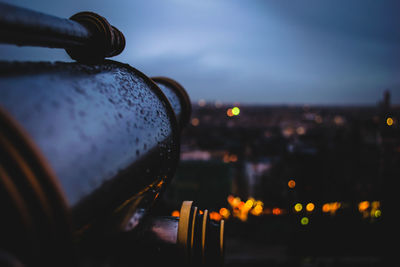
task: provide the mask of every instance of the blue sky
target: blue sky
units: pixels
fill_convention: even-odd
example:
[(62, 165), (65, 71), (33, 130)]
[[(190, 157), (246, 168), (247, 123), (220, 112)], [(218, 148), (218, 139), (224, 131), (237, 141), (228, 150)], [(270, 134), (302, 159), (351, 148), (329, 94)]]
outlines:
[[(385, 89), (391, 90), (393, 103), (400, 104), (400, 9), (400, 0), (337, 0), (333, 1), (315, 0), (162, 0), (131, 1), (127, 0), (102, 1), (90, 0), (48, 1), (8, 0), (3, 1), (61, 17), (68, 17), (77, 12), (87, 10), (101, 14), (124, 33), (127, 40), (125, 51), (115, 59), (129, 64), (150, 76), (162, 75), (171, 77), (184, 85), (193, 101), (204, 99), (211, 101), (269, 104), (295, 104), (374, 105), (380, 100)], [(63, 50), (40, 48), (21, 48), (8, 45), (0, 45), (0, 60), (69, 60)]]

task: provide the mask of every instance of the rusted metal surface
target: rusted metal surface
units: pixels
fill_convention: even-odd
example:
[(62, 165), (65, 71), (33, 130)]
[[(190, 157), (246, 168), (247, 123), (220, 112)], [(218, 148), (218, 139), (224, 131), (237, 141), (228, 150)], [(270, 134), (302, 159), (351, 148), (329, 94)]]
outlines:
[(86, 62), (100, 62), (106, 57), (111, 57), (117, 55), (122, 52), (125, 46), (125, 39), (122, 33), (116, 28), (110, 25), (105, 18), (97, 14), (90, 12), (83, 12), (75, 14), (70, 19), (60, 18), (23, 8), (3, 3), (0, 3), (0, 42), (3, 43), (15, 44), (21, 46), (40, 46), (56, 48), (65, 48), (70, 56), (76, 60)]
[(161, 191), (165, 183), (170, 179), (178, 162), (179, 150), (179, 139), (178, 126), (173, 110), (165, 96), (153, 82), (143, 74), (127, 65), (110, 61), (100, 65), (89, 65), (61, 63), (0, 63), (0, 104), (25, 130), (47, 160), (60, 183), (73, 217), (73, 228), (77, 230), (87, 227), (109, 216), (131, 216), (135, 211), (132, 206), (136, 207), (150, 205)]

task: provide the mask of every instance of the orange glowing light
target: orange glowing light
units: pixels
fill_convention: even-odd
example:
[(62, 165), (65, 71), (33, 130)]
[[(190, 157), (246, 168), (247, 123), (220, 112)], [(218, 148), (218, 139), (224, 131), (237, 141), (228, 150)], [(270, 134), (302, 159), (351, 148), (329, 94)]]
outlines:
[(272, 213), (274, 215), (279, 215), (283, 212), (282, 211), (281, 209), (276, 207), (277, 208), (273, 208)]
[(306, 132), (305, 128), (302, 126), (301, 126), (296, 129), (296, 133), (299, 135), (304, 135)]
[(296, 182), (292, 179), (293, 180), (289, 180), (288, 185), (288, 187), (292, 189), (295, 188), (296, 184)]
[(210, 219), (217, 221), (220, 221), (222, 218), (222, 216), (217, 212), (214, 211), (209, 214)]
[(330, 206), (331, 212), (331, 213), (335, 213), (341, 206), (341, 203), (339, 202), (335, 202), (331, 203), (331, 208)]
[(370, 207), (370, 203), (367, 201), (363, 201), (359, 203), (358, 208), (360, 212), (362, 212), (366, 210)]
[(322, 207), (322, 211), (325, 213), (330, 212), (330, 204), (329, 203), (325, 203)]
[(311, 212), (315, 209), (315, 205), (312, 203), (308, 203), (306, 206), (306, 210), (309, 212)]
[(229, 154), (224, 154), (223, 158), (223, 162), (225, 163), (229, 163), (230, 159)]
[(234, 116), (234, 115), (231, 108), (229, 108), (226, 113), (227, 113), (228, 117), (230, 117)]
[(239, 197), (235, 197), (232, 202), (232, 206), (234, 207), (238, 207), (241, 202), (241, 199)]
[(246, 213), (240, 213), (238, 216), (239, 219), (244, 222), (247, 221), (248, 217), (248, 214)]
[(219, 212), (223, 218), (227, 219), (227, 217), (228, 219), (230, 215), (230, 211), (229, 210), (225, 208), (221, 208), (219, 211)]
[(196, 127), (197, 126), (199, 125), (199, 121), (200, 122), (198, 118), (194, 118), (191, 120), (191, 124)]
[(334, 123), (337, 125), (343, 125), (345, 122), (344, 118), (341, 116), (338, 115), (334, 117)]
[(201, 214), (201, 215), (205, 213), (201, 210), (199, 210), (199, 214)]
[(233, 162), (237, 162), (238, 158), (237, 155), (233, 154), (229, 156), (229, 161)]
[(386, 122), (388, 126), (392, 126), (394, 122), (394, 120), (390, 117), (388, 117), (386, 121)]
[(179, 217), (180, 216), (180, 212), (178, 210), (174, 210), (171, 215), (173, 217)]
[(228, 204), (229, 202), (230, 204), (233, 203), (234, 199), (234, 196), (230, 195), (227, 197)]
[(264, 206), (264, 203), (262, 201), (258, 200), (259, 201), (255, 201), (254, 205), (259, 205)]
[(283, 129), (282, 134), (287, 138), (293, 135), (294, 133), (294, 129), (290, 127), (285, 127), (287, 128)]
[(339, 202), (332, 202), (330, 203), (326, 203), (322, 206), (322, 210), (325, 214), (326, 213), (330, 212), (331, 215), (334, 215), (339, 208), (341, 207), (341, 203)]
[(259, 216), (263, 211), (263, 207), (261, 205), (257, 205), (251, 210), (251, 214), (256, 215), (254, 216)]

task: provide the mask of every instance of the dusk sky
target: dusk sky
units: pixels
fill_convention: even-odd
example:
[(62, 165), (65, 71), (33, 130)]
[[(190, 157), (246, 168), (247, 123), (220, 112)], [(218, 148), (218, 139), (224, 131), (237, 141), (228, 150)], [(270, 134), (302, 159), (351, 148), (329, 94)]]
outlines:
[[(392, 103), (400, 105), (400, 0), (337, 0), (333, 1), (313, 0), (294, 1), (274, 0), (150, 0), (143, 1), (121, 0), (108, 1), (90, 0), (55, 1), (51, 0), (2, 0), (8, 3), (66, 18), (80, 11), (94, 11), (105, 17), (125, 34), (127, 45), (123, 53), (112, 59), (129, 64), (150, 76), (168, 76), (180, 82), (187, 90), (193, 102), (199, 100), (264, 104), (289, 104), (374, 105), (381, 99), (385, 88), (392, 92)], [(32, 60), (71, 61), (62, 49), (37, 48), (0, 45), (0, 60)]]

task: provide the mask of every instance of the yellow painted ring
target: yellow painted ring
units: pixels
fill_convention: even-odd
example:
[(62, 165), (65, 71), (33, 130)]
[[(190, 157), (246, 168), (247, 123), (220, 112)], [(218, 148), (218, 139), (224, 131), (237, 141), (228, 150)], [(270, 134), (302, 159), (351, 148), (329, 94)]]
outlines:
[(224, 220), (221, 220), (220, 225), (220, 246), (221, 262), (221, 266), (223, 266), (224, 262), (224, 226), (225, 228), (224, 224)]
[(192, 227), (191, 235), (190, 246), (190, 252), (192, 256), (194, 253), (194, 239), (195, 229), (195, 225), (197, 213), (198, 208), (196, 207), (195, 206), (193, 210)]
[(205, 263), (205, 258), (206, 234), (208, 218), (208, 210), (204, 210), (202, 225), (202, 240), (201, 245), (202, 257), (202, 261), (204, 265)]
[(183, 249), (185, 254), (187, 255), (188, 251), (189, 240), (188, 239), (188, 235), (190, 219), (191, 210), (193, 202), (194, 201), (184, 201), (182, 204), (180, 212), (180, 216), (178, 224), (178, 229), (177, 242)]

